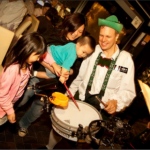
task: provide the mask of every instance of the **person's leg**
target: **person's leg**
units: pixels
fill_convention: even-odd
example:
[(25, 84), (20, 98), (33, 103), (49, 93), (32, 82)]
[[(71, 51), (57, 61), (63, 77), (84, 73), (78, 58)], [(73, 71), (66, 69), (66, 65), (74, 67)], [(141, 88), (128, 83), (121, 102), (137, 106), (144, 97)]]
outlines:
[[(20, 120), (19, 122), (19, 126), (20, 128), (18, 132), (19, 136), (23, 137), (24, 136), (27, 134), (27, 129), (31, 124), (33, 122), (41, 116), (43, 112), (42, 110), (44, 105), (45, 105), (44, 101), (41, 101), (40, 98), (42, 97), (35, 97), (38, 98), (34, 100), (31, 106), (28, 110)], [(35, 79), (33, 83), (32, 81), (32, 85), (34, 85), (40, 81), (39, 79), (35, 77)], [(21, 106), (22, 106), (24, 101), (20, 104), (18, 105)], [(48, 75), (50, 76), (51, 74), (49, 73)], [(55, 76), (54, 74), (53, 77)], [(30, 97), (30, 94), (29, 95)]]
[(20, 107), (26, 104), (33, 95), (35, 94), (33, 89), (31, 87), (40, 81), (38, 78), (34, 77), (33, 77), (31, 78), (30, 78), (27, 88), (27, 90), (25, 91), (20, 103), (19, 103), (17, 107)]
[(57, 134), (52, 128), (50, 132), (48, 144), (45, 146), (50, 150), (52, 150), (56, 145), (56, 144), (62, 140), (62, 136), (61, 136), (58, 134)]
[(18, 132), (19, 136), (23, 137), (27, 134), (27, 130), (28, 128), (31, 124), (32, 123), (37, 119), (43, 114), (43, 110), (44, 102), (39, 99), (41, 98), (38, 98), (34, 100), (31, 106), (28, 110), (20, 120), (19, 122), (19, 126), (20, 128)]
[(7, 122), (8, 118), (7, 120), (7, 115), (6, 115), (1, 118), (0, 119), (0, 126)]

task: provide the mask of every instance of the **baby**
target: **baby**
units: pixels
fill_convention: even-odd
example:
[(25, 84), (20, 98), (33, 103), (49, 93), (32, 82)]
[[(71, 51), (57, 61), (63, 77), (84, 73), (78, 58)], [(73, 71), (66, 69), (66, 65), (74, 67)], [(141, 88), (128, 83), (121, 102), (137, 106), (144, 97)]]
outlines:
[[(57, 45), (59, 46), (52, 45), (49, 47), (48, 48), (48, 52), (44, 58), (43, 59), (41, 63), (42, 64), (45, 66), (46, 66), (46, 72), (35, 72), (34, 75), (40, 78), (44, 78), (57, 77), (53, 75), (55, 74), (59, 76), (60, 76), (59, 80), (62, 84), (63, 83), (65, 82), (65, 78), (64, 78), (67, 73), (70, 74), (74, 73), (73, 72), (70, 68), (71, 68), (77, 58), (85, 58), (87, 57), (94, 52), (96, 44), (96, 43), (95, 39), (91, 36), (89, 35), (85, 35), (87, 36), (82, 36), (78, 39), (76, 44), (72, 42), (67, 43), (69, 44), (63, 45)], [(56, 63), (52, 63), (54, 64), (56, 69), (56, 65), (60, 65), (57, 67), (59, 68), (54, 70), (53, 68), (54, 67), (49, 65), (50, 64), (49, 61), (52, 56), (53, 58)]]

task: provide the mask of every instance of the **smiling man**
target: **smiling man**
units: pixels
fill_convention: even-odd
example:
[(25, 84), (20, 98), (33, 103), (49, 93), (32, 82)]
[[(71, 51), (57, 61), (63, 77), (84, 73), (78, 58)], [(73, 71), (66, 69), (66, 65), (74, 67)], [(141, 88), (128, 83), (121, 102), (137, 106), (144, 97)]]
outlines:
[[(119, 23), (117, 16), (112, 15), (105, 19), (99, 18), (98, 21), (98, 25), (100, 26), (99, 37), (99, 44), (96, 46), (95, 51), (92, 55), (83, 61), (78, 75), (75, 80), (71, 83), (70, 89), (73, 95), (78, 91), (79, 93), (79, 99), (88, 103), (92, 105), (99, 110), (104, 109), (107, 114), (114, 114), (115, 112), (119, 112), (123, 110), (128, 106), (129, 106), (132, 101), (136, 95), (135, 91), (134, 74), (134, 64), (131, 55), (127, 51), (123, 50), (121, 51), (116, 43), (120, 33), (123, 27), (123, 25)], [(105, 106), (101, 103), (99, 101), (95, 96), (97, 96), (106, 104)]]

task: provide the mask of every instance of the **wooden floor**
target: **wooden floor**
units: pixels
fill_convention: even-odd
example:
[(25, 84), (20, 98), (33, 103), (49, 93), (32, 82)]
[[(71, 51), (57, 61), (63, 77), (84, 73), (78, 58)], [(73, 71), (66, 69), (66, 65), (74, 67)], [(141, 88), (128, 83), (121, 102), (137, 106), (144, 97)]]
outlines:
[[(44, 112), (44, 114), (36, 121), (29, 127), (29, 131), (27, 135), (23, 138), (18, 136), (17, 132), (13, 126), (7, 122), (6, 124), (0, 127), (0, 149), (39, 149), (47, 144), (49, 136), (49, 133), (52, 127), (51, 128), (51, 123), (50, 116), (49, 118), (50, 113)], [(138, 110), (136, 108), (134, 105), (121, 116), (123, 120), (130, 120), (132, 125), (133, 133), (134, 131), (134, 136), (138, 136), (140, 133), (146, 129), (146, 126), (149, 120), (149, 114), (147, 114), (146, 106), (144, 105), (142, 106), (139, 102), (140, 108), (137, 113), (132, 113)], [(77, 143), (64, 138), (63, 140), (56, 145), (54, 149), (94, 149), (92, 146), (86, 143), (82, 144)], [(27, 108), (24, 108), (17, 112), (17, 121), (24, 114)], [(139, 146), (133, 145), (132, 146), (137, 149), (138, 147)], [(136, 100), (135, 102), (135, 103), (137, 107)], [(143, 102), (143, 98), (141, 101)]]

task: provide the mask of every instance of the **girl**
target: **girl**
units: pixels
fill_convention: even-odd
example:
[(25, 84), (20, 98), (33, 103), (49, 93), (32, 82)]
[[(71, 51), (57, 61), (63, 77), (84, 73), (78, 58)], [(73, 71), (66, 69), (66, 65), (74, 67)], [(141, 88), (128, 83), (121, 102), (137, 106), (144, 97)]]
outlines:
[(29, 34), (23, 35), (9, 52), (6, 56), (5, 62), (4, 64), (4, 68), (0, 76), (0, 125), (4, 124), (8, 119), (10, 123), (15, 123), (16, 119), (14, 110), (13, 105), (22, 95), (30, 77), (30, 73), (32, 65), (33, 62), (38, 61), (41, 55), (43, 55), (46, 51), (46, 45), (43, 37), (41, 36), (37, 33), (31, 33)]

